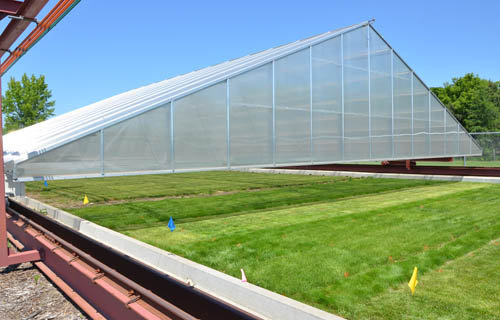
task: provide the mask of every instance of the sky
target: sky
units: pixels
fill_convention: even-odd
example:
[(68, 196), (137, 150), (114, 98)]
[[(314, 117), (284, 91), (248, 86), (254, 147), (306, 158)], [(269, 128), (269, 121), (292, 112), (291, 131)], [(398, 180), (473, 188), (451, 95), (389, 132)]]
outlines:
[[(10, 78), (20, 79), (23, 74), (44, 75), (56, 102), (55, 113), (59, 115), (120, 93), (195, 70), (321, 33), (376, 18), (373, 25), (428, 86), (439, 86), (472, 71), (482, 77), (496, 81), (500, 81), (500, 33), (497, 20), (500, 9), (500, 0), (370, 1), (312, 1), (176, 1), (154, 0), (145, 1), (83, 0), (68, 15), (24, 56), (3, 76), (2, 92), (4, 93)], [(38, 17), (42, 18), (58, 1), (51, 0)], [(0, 24), (2, 29), (8, 18)]]

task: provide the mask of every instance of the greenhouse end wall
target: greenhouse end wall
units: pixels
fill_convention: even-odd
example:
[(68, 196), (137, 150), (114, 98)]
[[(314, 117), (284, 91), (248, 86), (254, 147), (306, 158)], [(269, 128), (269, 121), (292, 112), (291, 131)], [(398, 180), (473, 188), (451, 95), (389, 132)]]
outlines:
[(156, 108), (93, 133), (89, 135), (18, 164), (15, 171), (17, 178), (69, 175), (90, 176), (137, 172), (170, 172), (192, 170), (204, 170), (250, 166), (274, 166), (351, 161), (405, 159), (475, 155), (482, 152), (469, 135), (441, 103), (371, 26), (367, 25), (304, 48), (283, 57), (279, 57), (245, 72), (166, 103)]

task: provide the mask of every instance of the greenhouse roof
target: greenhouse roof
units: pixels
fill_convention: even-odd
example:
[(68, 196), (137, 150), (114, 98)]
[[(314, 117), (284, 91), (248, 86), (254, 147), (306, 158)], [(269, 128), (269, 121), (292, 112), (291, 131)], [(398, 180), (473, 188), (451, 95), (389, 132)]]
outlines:
[(97, 131), (134, 116), (155, 108), (169, 101), (179, 98), (223, 80), (272, 61), (333, 37), (345, 32), (365, 26), (371, 22), (367, 21), (362, 23), (335, 30), (249, 55), (195, 71), (125, 92), (31, 126), (4, 135), (4, 160), (6, 164), (10, 161), (18, 163)]

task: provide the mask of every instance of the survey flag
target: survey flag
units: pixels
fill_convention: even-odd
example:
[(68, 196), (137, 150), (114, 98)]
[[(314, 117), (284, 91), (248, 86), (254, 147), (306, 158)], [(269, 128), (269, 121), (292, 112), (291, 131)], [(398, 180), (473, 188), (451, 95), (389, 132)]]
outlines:
[(174, 231), (176, 227), (175, 225), (172, 217), (171, 216), (168, 224), (168, 228), (173, 232)]
[(84, 205), (87, 205), (89, 202), (87, 195), (85, 194), (83, 202)]
[(409, 288), (411, 289), (412, 295), (414, 294), (416, 285), (418, 284), (417, 277), (417, 267), (414, 267), (414, 270), (411, 278), (408, 284)]

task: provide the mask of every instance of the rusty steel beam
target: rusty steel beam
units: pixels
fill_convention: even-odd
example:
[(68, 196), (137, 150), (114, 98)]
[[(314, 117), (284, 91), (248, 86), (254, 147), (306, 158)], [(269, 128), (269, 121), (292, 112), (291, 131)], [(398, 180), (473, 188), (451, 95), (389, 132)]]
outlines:
[(174, 315), (168, 310), (159, 310), (153, 307), (145, 301), (146, 297), (141, 295), (135, 290), (113, 279), (112, 270), (103, 270), (95, 266), (88, 258), (78, 254), (61, 242), (62, 240), (39, 226), (35, 227), (35, 223), (29, 222), (21, 216), (7, 218), (8, 229), (14, 238), (28, 248), (36, 248), (43, 253), (43, 264), (87, 302), (98, 312), (94, 313), (96, 320), (102, 316), (108, 319), (149, 319), (153, 320), (174, 319), (184, 319), (193, 320), (194, 318), (180, 310)]
[(26, 207), (15, 200), (9, 199), (8, 212), (16, 211), (82, 250), (90, 254), (95, 258), (121, 274), (153, 292), (165, 300), (170, 302), (181, 309), (198, 318), (209, 319), (213, 318), (230, 320), (247, 319), (258, 319), (258, 318), (198, 289), (154, 269), (126, 255), (96, 241), (52, 219), (47, 218), (33, 210)]
[(500, 177), (500, 168), (480, 167), (443, 166), (412, 166), (408, 169), (404, 161), (395, 165), (374, 165), (352, 164), (334, 164), (314, 165), (294, 166), (282, 167), (282, 169), (313, 170), (336, 171), (366, 172), (381, 173), (393, 173), (416, 174), (446, 175), (463, 176), (477, 176)]
[[(94, 308), (65, 282), (50, 269), (47, 265), (40, 261), (34, 263), (34, 265), (75, 303), (78, 307), (86, 313), (91, 319), (96, 320), (105, 320), (106, 318), (102, 315)], [(20, 251), (25, 248), (23, 244), (17, 240), (8, 232), (8, 240)]]
[(19, 10), (23, 4), (23, 2), (14, 0), (0, 0), (0, 13), (6, 15), (16, 15)]
[[(130, 257), (92, 239), (52, 219), (46, 217), (10, 198), (7, 212), (13, 216), (18, 216), (27, 221), (29, 226), (26, 230), (31, 230), (31, 226), (43, 233), (38, 235), (30, 232), (30, 238), (45, 238), (56, 239), (61, 248), (55, 252), (68, 249), (82, 260), (93, 266), (93, 270), (97, 268), (111, 281), (115, 281), (128, 288), (134, 288), (135, 293), (143, 297), (148, 304), (160, 310), (166, 309), (158, 305), (162, 303), (152, 296), (154, 296), (173, 305), (196, 318), (207, 319), (247, 320), (259, 318), (187, 284), (154, 269)], [(15, 237), (24, 236), (21, 242), (30, 241), (26, 233), (16, 234)], [(63, 279), (67, 280), (47, 262), (47, 255), (43, 261)], [(17, 228), (9, 222), (9, 232), (13, 232), (10, 228)], [(134, 286), (136, 284), (148, 290), (144, 290)], [(68, 285), (73, 286), (72, 282), (68, 280)], [(115, 270), (120, 275), (114, 274)], [(71, 276), (67, 275), (71, 281)], [(173, 313), (172, 318), (176, 318)]]
[(60, 0), (52, 9), (37, 25), (27, 37), (20, 43), (16, 49), (11, 51), (11, 53), (5, 61), (0, 65), (0, 74), (4, 74), (11, 66), (39, 40), (65, 16), (80, 0)]
[(38, 14), (46, 4), (49, 0), (26, 0), (18, 11), (16, 15), (28, 18), (28, 20), (13, 20), (9, 22), (9, 23), (0, 36), (0, 54), (0, 58), (12, 45), (18, 38), (26, 29), (32, 21), (32, 19), (35, 19)]

